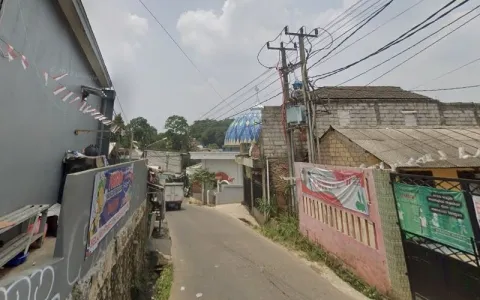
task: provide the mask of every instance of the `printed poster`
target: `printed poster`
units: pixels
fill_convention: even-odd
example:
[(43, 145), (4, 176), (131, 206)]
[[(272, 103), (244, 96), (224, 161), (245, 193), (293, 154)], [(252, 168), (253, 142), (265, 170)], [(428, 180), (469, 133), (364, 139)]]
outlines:
[(469, 253), (474, 254), (474, 250), (470, 239), (474, 236), (464, 196), (462, 192), (452, 191), (422, 186), (409, 185), (400, 183), (394, 183), (394, 188), (401, 228), (408, 232), (410, 232)]
[(369, 216), (369, 210), (364, 176), (363, 172), (331, 170), (317, 168), (304, 168), (301, 173), (302, 181), (302, 191), (307, 194), (330, 204), (343, 207)]
[(475, 210), (477, 221), (480, 227), (480, 196), (474, 195), (472, 195), (472, 198)]
[(99, 243), (107, 234), (116, 223), (125, 215), (129, 208), (129, 204), (132, 196), (133, 172), (133, 164), (125, 167), (116, 168), (96, 173), (94, 184), (94, 188), (89, 225), (87, 253), (92, 253), (97, 247)]

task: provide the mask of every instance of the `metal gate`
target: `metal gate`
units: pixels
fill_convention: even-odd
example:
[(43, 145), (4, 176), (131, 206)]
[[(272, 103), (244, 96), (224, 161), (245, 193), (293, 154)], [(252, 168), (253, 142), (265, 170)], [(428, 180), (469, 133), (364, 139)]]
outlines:
[(255, 204), (256, 200), (263, 197), (263, 193), (262, 180), (261, 170), (255, 169), (250, 169), (248, 172), (251, 174), (247, 174), (247, 167), (243, 167), (244, 171), (243, 170), (244, 188), (244, 204), (251, 210)]
[[(477, 216), (480, 212), (480, 180), (442, 178), (407, 174), (396, 174), (392, 173), (391, 180), (394, 192), (402, 239), (413, 300), (445, 300), (449, 299), (462, 300), (480, 299), (480, 270), (478, 250), (479, 242), (479, 222)], [(418, 206), (418, 218), (415, 224), (408, 226), (412, 218), (406, 219), (404, 204), (411, 207), (417, 207), (407, 201), (413, 194), (409, 195), (404, 193), (405, 189), (416, 190), (417, 197), (423, 197), (423, 202), (428, 206)], [(412, 232), (415, 225), (422, 229), (422, 232)], [(454, 200), (450, 199), (450, 195), (459, 196)], [(464, 224), (463, 220), (470, 220), (469, 224)], [(477, 208), (474, 206), (479, 194)], [(458, 227), (452, 227), (455, 223), (458, 222)], [(417, 212), (417, 208), (410, 210)], [(424, 207), (428, 207), (428, 213)], [(439, 238), (444, 235), (445, 239)]]
[(258, 204), (258, 199), (260, 199), (263, 197), (263, 193), (262, 180), (261, 170), (254, 169), (252, 172), (252, 182), (253, 196), (253, 200), (254, 206), (258, 207), (259, 203)]
[(243, 180), (244, 186), (243, 184), (244, 198), (244, 205), (245, 205), (251, 210), (253, 206), (252, 196), (251, 189), (251, 185), (252, 181), (249, 177), (245, 166), (243, 166)]

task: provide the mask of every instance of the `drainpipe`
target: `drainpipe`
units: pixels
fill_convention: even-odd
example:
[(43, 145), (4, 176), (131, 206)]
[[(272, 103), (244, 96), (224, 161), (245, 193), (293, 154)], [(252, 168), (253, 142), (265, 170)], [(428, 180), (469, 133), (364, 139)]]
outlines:
[(266, 159), (266, 178), (267, 182), (266, 186), (267, 192), (267, 202), (269, 206), (271, 205), (270, 198), (270, 188), (269, 171), (269, 161), (267, 156)]

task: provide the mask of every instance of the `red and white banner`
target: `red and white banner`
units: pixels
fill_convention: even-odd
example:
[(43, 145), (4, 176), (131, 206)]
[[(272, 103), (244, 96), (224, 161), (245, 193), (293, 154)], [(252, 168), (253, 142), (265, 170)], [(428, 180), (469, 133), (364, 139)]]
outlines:
[[(77, 94), (71, 91), (65, 86), (57, 83), (55, 87), (52, 92), (54, 96), (59, 96), (61, 100), (65, 103), (71, 104), (81, 100), (80, 103), (79, 111), (85, 114), (89, 114), (96, 120), (107, 126), (111, 125), (113, 121), (109, 119), (87, 103), (87, 101)], [(14, 47), (7, 43), (7, 52), (4, 54), (9, 61), (13, 61), (20, 56), (20, 59), (23, 69), (26, 70), (30, 67), (29, 61), (26, 56), (19, 52), (14, 49)], [(55, 76), (51, 76), (47, 71), (43, 72), (45, 86), (48, 87), (51, 78), (54, 82), (58, 82), (64, 78), (68, 76), (68, 73), (63, 73)], [(120, 128), (117, 126), (111, 126), (110, 131), (115, 132)]]
[(368, 215), (369, 211), (367, 194), (363, 172), (328, 170), (317, 168), (304, 168), (301, 173), (302, 188), (302, 192), (308, 195), (324, 201), (330, 204), (342, 207)]

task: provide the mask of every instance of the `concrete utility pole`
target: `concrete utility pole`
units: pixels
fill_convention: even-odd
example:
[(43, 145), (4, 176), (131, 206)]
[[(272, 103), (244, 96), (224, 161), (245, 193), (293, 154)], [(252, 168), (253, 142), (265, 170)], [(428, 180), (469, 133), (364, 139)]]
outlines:
[[(267, 48), (270, 50), (276, 50), (280, 51), (281, 57), (282, 66), (280, 70), (282, 74), (283, 84), (282, 86), (285, 104), (287, 104), (289, 100), (290, 96), (289, 89), (289, 80), (288, 75), (290, 71), (289, 70), (287, 63), (286, 51), (297, 51), (296, 44), (294, 48), (285, 48), (283, 42), (280, 43), (280, 47), (271, 47), (268, 41), (267, 44)], [(287, 125), (287, 132), (286, 139), (288, 159), (289, 179), (290, 185), (295, 184), (293, 179), (294, 175), (294, 155), (293, 134), (293, 130), (289, 130)], [(290, 193), (292, 203), (291, 204), (291, 208), (294, 210), (296, 206), (296, 199), (293, 187), (291, 188)], [(269, 174), (266, 175), (269, 176)]]
[(304, 27), (301, 27), (299, 31), (294, 33), (288, 31), (288, 27), (285, 27), (285, 34), (292, 36), (297, 36), (299, 42), (300, 60), (302, 71), (302, 79), (303, 83), (302, 85), (304, 102), (307, 115), (307, 143), (309, 162), (314, 163), (316, 162), (315, 141), (315, 137), (313, 130), (314, 127), (313, 120), (316, 113), (312, 107), (312, 102), (310, 97), (309, 88), (309, 84), (307, 68), (307, 61), (305, 51), (305, 44), (304, 39), (310, 37), (314, 38), (318, 37), (318, 29), (314, 29), (314, 34), (308, 34), (304, 32)]
[(133, 130), (131, 130), (130, 141), (129, 159), (129, 161), (132, 161), (132, 155), (133, 149), (134, 137)]

